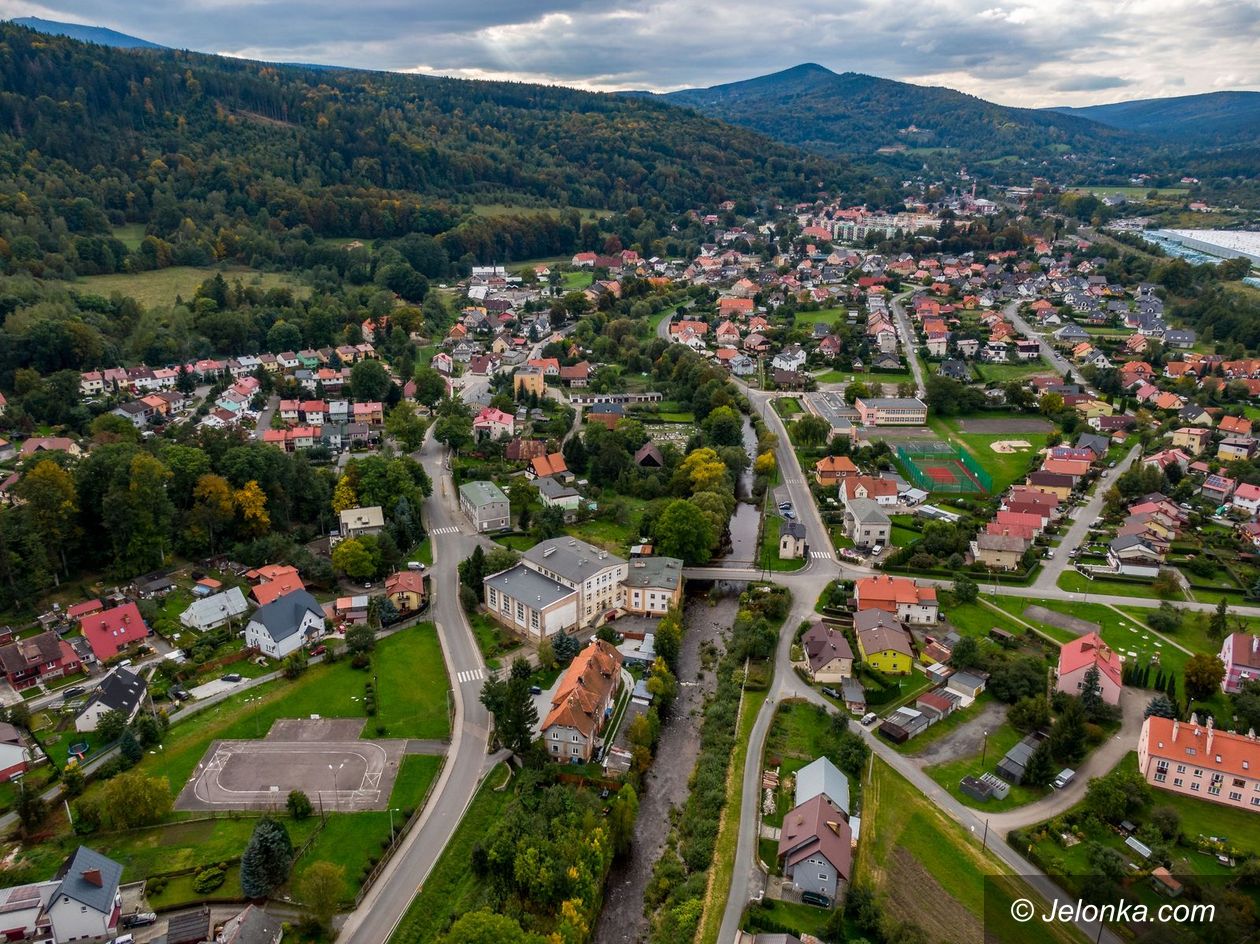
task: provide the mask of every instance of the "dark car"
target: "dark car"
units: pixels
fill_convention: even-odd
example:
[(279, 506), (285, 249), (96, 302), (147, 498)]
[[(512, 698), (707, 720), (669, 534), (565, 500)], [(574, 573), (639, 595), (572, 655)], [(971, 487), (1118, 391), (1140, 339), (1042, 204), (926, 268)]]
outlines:
[(171, 697), (179, 701), (185, 701), (191, 697), (190, 693), (182, 687), (176, 686), (171, 689), (170, 692)]
[(838, 699), (842, 697), (840, 692), (833, 688), (825, 686), (821, 688), (822, 693), (830, 697)]
[(236, 683), (242, 681), (242, 676), (238, 673), (229, 673), (221, 676), (221, 681), (232, 683)]
[(540, 686), (535, 685), (530, 687), (530, 694), (536, 696), (542, 694), (542, 690)]
[(146, 926), (156, 923), (157, 919), (156, 913), (150, 912), (140, 912), (135, 914), (124, 916), (122, 922), (124, 928), (130, 928)]
[(67, 700), (83, 694), (87, 690), (82, 686), (71, 686), (63, 691), (63, 698)]
[(805, 891), (801, 896), (802, 903), (824, 908), (831, 908), (831, 899), (827, 896), (820, 893)]

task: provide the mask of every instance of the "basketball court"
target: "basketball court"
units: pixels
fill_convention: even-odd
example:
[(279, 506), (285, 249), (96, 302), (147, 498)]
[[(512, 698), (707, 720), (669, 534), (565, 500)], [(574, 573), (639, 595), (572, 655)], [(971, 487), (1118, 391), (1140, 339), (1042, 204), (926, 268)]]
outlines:
[(286, 721), (278, 724), (264, 740), (226, 740), (213, 742), (175, 802), (175, 809), (183, 811), (226, 810), (282, 810), (291, 790), (304, 791), (318, 810), (352, 812), (385, 809), (406, 748), (405, 740), (358, 740), (319, 720), (306, 729), (303, 722)]

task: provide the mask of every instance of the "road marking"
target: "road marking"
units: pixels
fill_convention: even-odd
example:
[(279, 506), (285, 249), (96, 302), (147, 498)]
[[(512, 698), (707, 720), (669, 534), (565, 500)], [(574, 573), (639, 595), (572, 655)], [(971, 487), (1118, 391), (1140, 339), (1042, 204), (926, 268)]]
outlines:
[(428, 533), (435, 535), (440, 535), (457, 533), (461, 530), (457, 527), (451, 526), (438, 528), (431, 531)]
[(482, 671), (479, 667), (478, 669), (467, 670), (461, 671), (457, 673), (457, 682), (460, 684), (481, 680), (484, 676)]
[(811, 557), (817, 559), (830, 559), (831, 555), (826, 552), (822, 551), (815, 551), (810, 552)]

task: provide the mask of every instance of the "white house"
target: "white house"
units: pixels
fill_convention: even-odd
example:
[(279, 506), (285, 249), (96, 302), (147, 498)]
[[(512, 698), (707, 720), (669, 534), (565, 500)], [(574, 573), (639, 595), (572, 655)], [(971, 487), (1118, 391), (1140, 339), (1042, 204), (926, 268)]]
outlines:
[(49, 900), (46, 912), (57, 944), (85, 938), (111, 937), (118, 926), (122, 905), (119, 884), (123, 870), (122, 865), (85, 846), (80, 846), (58, 872), (56, 879), (59, 883)]
[(307, 590), (293, 590), (255, 611), (246, 628), (245, 645), (273, 658), (282, 658), (323, 635), (325, 626), (323, 609)]
[(181, 624), (192, 630), (204, 632), (224, 624), (244, 614), (249, 607), (240, 587), (233, 587), (225, 591), (194, 601), (181, 613), (180, 620)]
[(771, 365), (774, 369), (788, 371), (795, 371), (803, 367), (806, 362), (806, 354), (799, 345), (793, 344), (786, 347), (772, 358)]
[(87, 704), (75, 719), (75, 730), (84, 733), (95, 731), (102, 716), (111, 711), (118, 711), (130, 722), (138, 713), (146, 695), (147, 685), (143, 678), (122, 667), (115, 667), (102, 681), (92, 694)]

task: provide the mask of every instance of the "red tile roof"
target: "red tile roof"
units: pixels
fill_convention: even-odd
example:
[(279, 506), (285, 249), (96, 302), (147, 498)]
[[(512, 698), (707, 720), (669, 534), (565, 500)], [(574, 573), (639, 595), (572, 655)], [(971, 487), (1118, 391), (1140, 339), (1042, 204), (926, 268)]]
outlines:
[(98, 660), (104, 661), (113, 657), (128, 646), (145, 638), (149, 631), (135, 603), (127, 603), (112, 609), (83, 618), (80, 622), (81, 633), (87, 640)]
[(1122, 685), (1122, 667), (1119, 655), (1103, 642), (1098, 633), (1090, 633), (1061, 645), (1059, 660), (1059, 675), (1065, 675), (1091, 664), (1097, 665), (1099, 671), (1110, 679), (1117, 685)]

